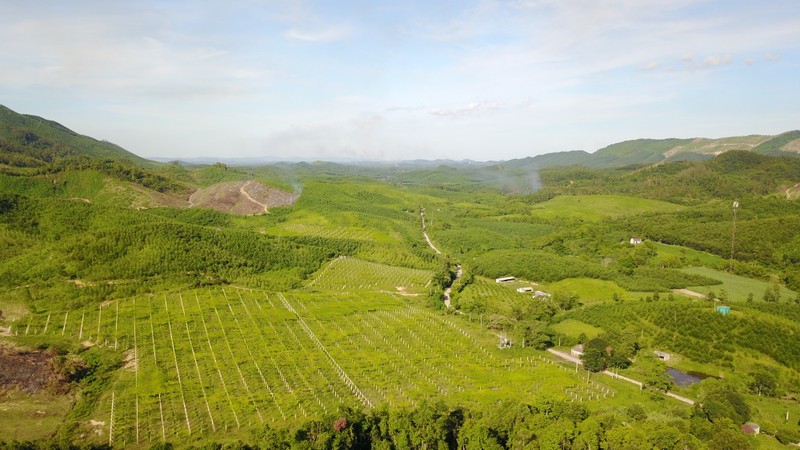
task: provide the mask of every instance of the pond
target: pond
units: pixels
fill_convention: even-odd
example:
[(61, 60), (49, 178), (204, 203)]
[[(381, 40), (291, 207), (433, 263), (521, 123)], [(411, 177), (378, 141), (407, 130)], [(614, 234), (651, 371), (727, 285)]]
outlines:
[(672, 381), (675, 385), (682, 386), (688, 386), (693, 384), (698, 383), (704, 379), (711, 377), (712, 376), (701, 372), (691, 371), (683, 372), (673, 368), (668, 368), (666, 372), (670, 377)]

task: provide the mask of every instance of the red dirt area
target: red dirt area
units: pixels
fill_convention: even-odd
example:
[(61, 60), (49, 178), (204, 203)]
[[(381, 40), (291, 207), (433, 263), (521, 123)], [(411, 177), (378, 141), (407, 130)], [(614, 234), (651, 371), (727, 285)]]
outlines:
[(5, 347), (0, 347), (0, 390), (15, 389), (29, 393), (35, 393), (47, 388), (56, 388), (63, 387), (61, 377), (54, 367), (54, 356), (51, 352), (23, 350)]
[(247, 181), (219, 183), (199, 190), (193, 193), (189, 199), (189, 206), (213, 209), (223, 212), (242, 215), (254, 215), (267, 213), (270, 207), (291, 206), (296, 199), (295, 195), (278, 189), (266, 186), (256, 181)]

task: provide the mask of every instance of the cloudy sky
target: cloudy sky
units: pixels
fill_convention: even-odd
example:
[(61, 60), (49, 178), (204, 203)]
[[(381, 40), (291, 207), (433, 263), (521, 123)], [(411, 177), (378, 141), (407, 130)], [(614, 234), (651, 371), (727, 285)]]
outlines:
[(663, 0), (357, 1), (249, 0), (213, 1), (1, 0), (0, 9), (0, 103), (14, 110), (53, 119), (83, 134), (112, 141), (140, 155), (166, 157), (248, 157), (393, 160), (419, 158), (497, 160), (575, 149), (591, 151), (625, 139), (770, 134), (800, 128), (800, 0)]

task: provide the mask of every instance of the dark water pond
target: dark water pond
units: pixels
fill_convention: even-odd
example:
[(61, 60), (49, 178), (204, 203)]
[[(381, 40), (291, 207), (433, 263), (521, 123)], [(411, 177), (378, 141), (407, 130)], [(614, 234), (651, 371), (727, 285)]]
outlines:
[(668, 368), (667, 373), (670, 377), (673, 383), (679, 386), (688, 386), (693, 384), (698, 383), (704, 379), (711, 377), (710, 375), (704, 373), (692, 371), (684, 372), (678, 370), (673, 368)]

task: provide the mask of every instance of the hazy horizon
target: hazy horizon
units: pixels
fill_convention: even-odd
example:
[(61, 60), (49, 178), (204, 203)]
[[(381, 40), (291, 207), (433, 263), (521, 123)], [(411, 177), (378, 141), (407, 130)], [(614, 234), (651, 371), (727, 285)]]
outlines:
[(640, 138), (684, 138), (776, 134), (800, 127), (800, 92), (796, 78), (800, 60), (800, 3), (787, 0), (758, 3), (692, 0), (664, 1), (590, 1), (560, 2), (552, 0), (381, 3), (292, 1), (183, 2), (143, 1), (61, 3), (49, 0), (37, 3), (14, 1), (0, 3), (0, 37), (13, 44), (0, 48), (0, 102), (15, 111), (54, 120), (82, 134), (111, 141), (143, 157), (298, 160), (398, 161), (420, 159), (496, 161), (570, 150), (594, 151), (617, 142)]

